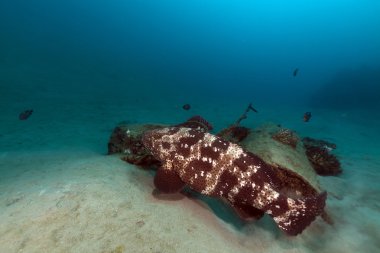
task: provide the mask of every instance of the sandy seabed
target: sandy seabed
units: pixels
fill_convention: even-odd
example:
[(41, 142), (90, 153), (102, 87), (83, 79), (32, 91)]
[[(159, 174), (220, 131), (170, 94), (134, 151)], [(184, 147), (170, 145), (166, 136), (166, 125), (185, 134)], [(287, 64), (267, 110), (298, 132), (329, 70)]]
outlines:
[[(328, 210), (335, 223), (331, 227), (319, 218), (298, 237), (289, 237), (280, 232), (271, 219), (267, 217), (259, 221), (246, 224), (230, 217), (231, 211), (221, 204), (213, 205), (188, 196), (174, 195), (170, 197), (158, 197), (153, 194), (153, 173), (127, 164), (115, 156), (105, 156), (108, 137), (118, 121), (137, 115), (140, 122), (160, 122), (160, 118), (149, 117), (150, 113), (139, 108), (102, 105), (96, 108), (83, 104), (65, 104), (52, 108), (39, 106), (28, 121), (18, 121), (17, 116), (22, 106), (2, 109), (3, 121), (0, 127), (0, 253), (33, 252), (142, 252), (146, 253), (203, 252), (266, 252), (284, 252), (288, 253), (305, 252), (376, 252), (380, 247), (380, 184), (380, 146), (376, 141), (380, 139), (376, 129), (380, 122), (362, 119), (363, 115), (359, 112), (333, 112), (323, 111), (308, 126), (301, 122), (293, 123), (294, 116), (290, 108), (284, 117), (276, 116), (277, 110), (268, 108), (266, 114), (269, 119), (277, 119), (285, 126), (295, 129), (302, 135), (327, 139), (336, 143), (344, 172), (340, 177), (320, 177), (321, 184), (328, 192)], [(160, 115), (179, 115), (167, 120), (163, 123), (173, 123), (187, 118), (174, 107)], [(230, 114), (219, 114), (215, 110), (207, 114), (216, 114), (216, 119)], [(258, 124), (247, 120), (247, 124)]]

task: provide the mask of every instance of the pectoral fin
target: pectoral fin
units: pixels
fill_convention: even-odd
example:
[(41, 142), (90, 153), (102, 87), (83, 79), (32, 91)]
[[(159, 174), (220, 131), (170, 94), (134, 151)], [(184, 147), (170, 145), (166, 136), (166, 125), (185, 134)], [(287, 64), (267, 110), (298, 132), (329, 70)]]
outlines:
[(250, 205), (234, 203), (232, 206), (235, 211), (239, 216), (241, 219), (246, 220), (256, 220), (260, 219), (264, 215), (264, 211), (258, 209)]
[(166, 193), (175, 193), (180, 191), (185, 185), (185, 184), (174, 170), (168, 168), (167, 166), (163, 165), (158, 169), (156, 174), (154, 178), (154, 184), (157, 189), (161, 192)]

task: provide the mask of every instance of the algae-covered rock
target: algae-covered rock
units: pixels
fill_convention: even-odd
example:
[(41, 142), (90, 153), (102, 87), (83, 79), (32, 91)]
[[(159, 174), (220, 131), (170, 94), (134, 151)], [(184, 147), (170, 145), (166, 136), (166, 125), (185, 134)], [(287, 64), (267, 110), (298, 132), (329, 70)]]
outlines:
[[(282, 192), (289, 196), (296, 198), (311, 197), (316, 196), (324, 191), (320, 186), (317, 175), (306, 154), (305, 148), (302, 142), (298, 141), (295, 145), (290, 145), (286, 142), (281, 142), (272, 137), (279, 133), (283, 128), (274, 124), (267, 124), (255, 129), (252, 129), (247, 137), (239, 143), (246, 150), (253, 153), (258, 156), (273, 167), (281, 182)], [(326, 223), (333, 224), (331, 217), (324, 211), (321, 216)], [(291, 135), (293, 139), (301, 140), (293, 131)]]
[[(282, 128), (273, 124), (267, 124), (255, 129), (252, 129), (247, 137), (241, 142), (239, 144), (248, 151), (257, 155), (267, 163), (278, 168), (281, 171), (278, 171), (279, 176), (284, 180), (284, 187), (294, 189), (293, 193), (300, 197), (303, 196), (313, 195), (322, 191), (319, 184), (317, 176), (306, 155), (305, 154), (305, 149), (301, 141), (294, 147), (278, 141), (273, 138), (273, 135), (277, 134)], [(292, 136), (296, 135), (293, 131)]]
[(292, 130), (283, 128), (281, 128), (276, 131), (276, 132), (272, 134), (272, 138), (275, 140), (287, 145), (291, 146), (292, 148), (296, 148), (299, 141), (300, 140), (298, 136)]
[(314, 139), (309, 137), (302, 138), (302, 141), (306, 150), (306, 154), (309, 160), (317, 174), (323, 176), (330, 176), (330, 175), (334, 176), (342, 173), (341, 165), (338, 159), (332, 152), (336, 147), (336, 145), (327, 141)]

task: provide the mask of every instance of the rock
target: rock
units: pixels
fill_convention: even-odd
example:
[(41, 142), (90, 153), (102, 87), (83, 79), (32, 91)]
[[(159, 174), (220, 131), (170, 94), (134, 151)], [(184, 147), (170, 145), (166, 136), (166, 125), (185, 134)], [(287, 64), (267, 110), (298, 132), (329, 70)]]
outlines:
[(336, 150), (336, 145), (332, 143), (323, 140), (319, 140), (307, 137), (302, 140), (304, 145), (306, 149), (306, 154), (309, 160), (317, 174), (324, 176), (333, 176), (342, 173), (341, 165), (338, 159), (335, 155), (331, 153), (335, 148)]
[[(268, 124), (252, 130), (251, 129), (250, 134), (239, 144), (245, 149), (257, 155), (267, 163), (271, 165), (275, 168), (276, 172), (282, 183), (282, 187), (281, 191), (294, 198), (313, 197), (317, 196), (324, 191), (321, 187), (317, 175), (306, 154), (306, 150), (302, 142), (298, 142), (296, 147), (275, 140), (272, 136), (280, 131), (282, 128), (273, 124)], [(321, 216), (325, 222), (332, 224), (333, 222), (328, 214), (325, 211)], [(294, 133), (292, 133), (294, 138), (301, 139)]]
[[(305, 149), (301, 142), (295, 147), (285, 144), (274, 139), (272, 136), (280, 131), (282, 128), (276, 125), (269, 124), (252, 130), (248, 136), (240, 144), (244, 148), (257, 155), (267, 163), (278, 168), (277, 172), (284, 181), (284, 186), (290, 192), (294, 191), (294, 194), (301, 196), (313, 195), (322, 192), (318, 180), (317, 175), (314, 170), (305, 154)], [(294, 132), (292, 134), (295, 138), (300, 139)]]

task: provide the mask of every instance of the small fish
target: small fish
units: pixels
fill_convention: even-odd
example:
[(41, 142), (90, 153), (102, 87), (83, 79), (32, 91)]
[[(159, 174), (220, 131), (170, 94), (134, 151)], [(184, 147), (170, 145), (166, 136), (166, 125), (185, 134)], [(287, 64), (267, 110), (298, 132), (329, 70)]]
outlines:
[(22, 112), (19, 114), (19, 119), (22, 120), (26, 120), (32, 115), (33, 111), (34, 110), (26, 110)]
[(298, 73), (299, 69), (297, 67), (295, 70), (294, 68), (293, 75), (295, 77), (296, 77)]
[(182, 106), (183, 109), (187, 111), (188, 110), (191, 108), (190, 104), (186, 104)]
[(312, 115), (311, 112), (305, 112), (303, 116), (303, 121), (305, 122), (309, 122), (310, 119)]
[(247, 111), (251, 110), (257, 113), (259, 112), (252, 106), (252, 103), (250, 103), (248, 107)]

